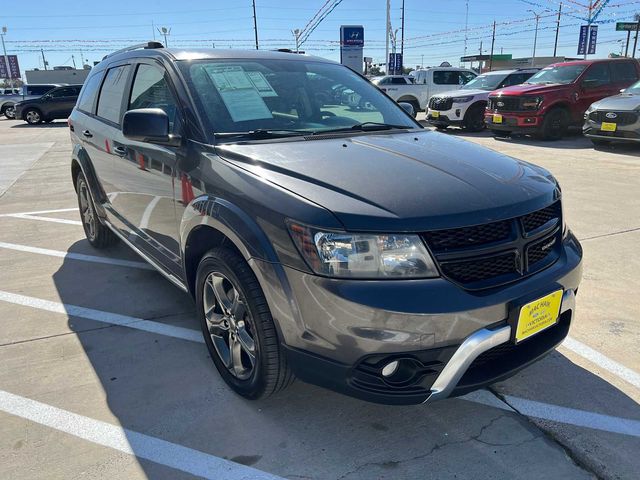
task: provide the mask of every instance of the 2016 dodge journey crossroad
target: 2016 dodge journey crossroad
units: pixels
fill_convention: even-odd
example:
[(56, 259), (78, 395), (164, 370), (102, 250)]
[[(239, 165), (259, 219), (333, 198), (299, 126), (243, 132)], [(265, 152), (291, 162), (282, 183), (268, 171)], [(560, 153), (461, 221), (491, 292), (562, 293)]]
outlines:
[(413, 404), (455, 396), (506, 378), (553, 350), (566, 336), (575, 313), (575, 297), (581, 277), (581, 246), (565, 224), (560, 187), (549, 171), (424, 128), (410, 116), (410, 106), (397, 104), (353, 70), (320, 58), (283, 52), (166, 49), (154, 42), (109, 55), (89, 75), (69, 122), (73, 147), (71, 171), (86, 237), (98, 249), (122, 240), (195, 300), (206, 345), (221, 376), (234, 391), (253, 400), (281, 390), (296, 378), (366, 400), (390, 404)]

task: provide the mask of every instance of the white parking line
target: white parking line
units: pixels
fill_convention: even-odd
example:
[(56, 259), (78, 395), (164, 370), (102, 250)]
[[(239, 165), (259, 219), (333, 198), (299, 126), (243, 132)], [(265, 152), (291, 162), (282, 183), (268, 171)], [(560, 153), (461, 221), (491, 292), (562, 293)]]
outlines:
[(504, 396), (508, 403), (520, 413), (527, 416), (547, 420), (593, 429), (636, 437), (640, 437), (640, 421), (636, 420), (612, 416), (601, 414), (529, 400), (511, 396)]
[(144, 262), (131, 261), (97, 256), (42, 248), (4, 242), (0, 242), (0, 248), (55, 257), (89, 262), (98, 263), (135, 268), (149, 270), (155, 270), (152, 266)]
[(46, 210), (26, 212), (20, 212), (8, 214), (0, 214), (0, 217), (10, 216), (17, 215), (37, 215), (53, 213), (57, 213), (73, 211), (77, 211), (78, 210), (77, 206), (72, 208), (66, 208), (60, 209)]
[(37, 298), (4, 291), (0, 291), (0, 301), (34, 308), (46, 311), (63, 314), (130, 328), (190, 341), (200, 343), (204, 342), (202, 335), (199, 331), (148, 320), (88, 308), (74, 305), (50, 301)]
[(163, 198), (159, 196), (155, 196), (148, 204), (143, 213), (141, 221), (139, 226), (140, 230), (148, 228), (149, 221), (152, 213), (155, 207), (159, 202)]
[(581, 342), (568, 336), (561, 345), (586, 359), (599, 366), (621, 379), (640, 389), (640, 374), (629, 368), (613, 360)]
[(0, 411), (40, 424), (90, 442), (100, 445), (207, 479), (244, 480), (274, 480), (282, 478), (271, 474), (161, 439), (84, 416), (4, 391), (0, 390)]
[(35, 215), (25, 214), (15, 213), (17, 214), (5, 214), (2, 216), (6, 217), (17, 218), (31, 220), (36, 220), (54, 223), (59, 223), (73, 225), (82, 225), (81, 221), (77, 220), (59, 219), (60, 218), (44, 217)]

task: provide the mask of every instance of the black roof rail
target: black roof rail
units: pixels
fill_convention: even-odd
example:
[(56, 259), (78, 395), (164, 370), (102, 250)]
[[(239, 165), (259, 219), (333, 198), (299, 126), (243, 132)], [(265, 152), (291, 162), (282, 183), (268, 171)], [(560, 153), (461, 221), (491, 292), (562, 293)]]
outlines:
[(116, 51), (111, 53), (104, 56), (102, 60), (117, 54), (135, 50), (142, 49), (155, 49), (164, 48), (164, 46), (161, 42), (153, 41), (149, 41), (149, 42), (133, 45)]

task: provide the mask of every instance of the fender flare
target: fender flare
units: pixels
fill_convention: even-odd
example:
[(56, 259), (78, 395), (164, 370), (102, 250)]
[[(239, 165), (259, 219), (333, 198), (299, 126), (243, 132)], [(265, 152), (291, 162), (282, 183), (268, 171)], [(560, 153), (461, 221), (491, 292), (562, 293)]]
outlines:
[(76, 144), (73, 149), (72, 156), (71, 172), (74, 190), (76, 187), (75, 178), (74, 165), (78, 165), (85, 178), (86, 178), (90, 193), (94, 202), (96, 212), (100, 218), (106, 218), (106, 212), (101, 204), (107, 197), (98, 180), (98, 178), (90, 158), (87, 152), (80, 144)]

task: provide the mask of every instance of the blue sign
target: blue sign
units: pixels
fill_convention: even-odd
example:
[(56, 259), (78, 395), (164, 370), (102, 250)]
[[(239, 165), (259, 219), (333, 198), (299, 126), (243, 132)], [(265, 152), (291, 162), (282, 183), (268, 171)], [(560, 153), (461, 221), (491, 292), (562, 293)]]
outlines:
[(585, 55), (586, 53), (588, 34), (589, 26), (587, 25), (583, 25), (580, 30), (580, 34), (577, 54), (580, 55)]
[(592, 25), (590, 29), (589, 38), (588, 50), (588, 54), (591, 55), (596, 54), (597, 35), (598, 31), (598, 26), (596, 25)]
[(392, 75), (401, 75), (403, 72), (403, 59), (401, 53), (391, 53), (389, 54), (387, 74)]
[(364, 47), (364, 28), (361, 26), (343, 26), (342, 31), (341, 46), (360, 47)]

